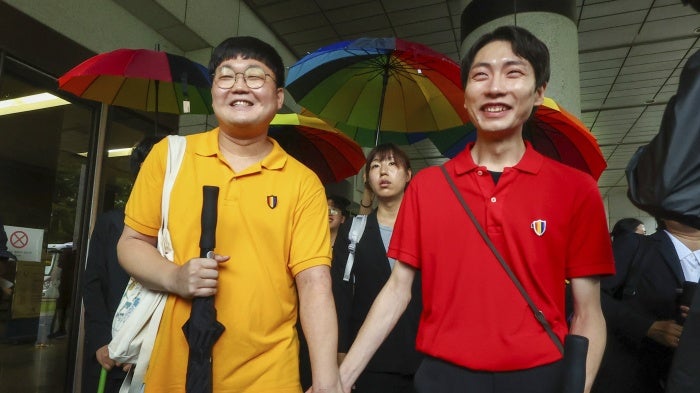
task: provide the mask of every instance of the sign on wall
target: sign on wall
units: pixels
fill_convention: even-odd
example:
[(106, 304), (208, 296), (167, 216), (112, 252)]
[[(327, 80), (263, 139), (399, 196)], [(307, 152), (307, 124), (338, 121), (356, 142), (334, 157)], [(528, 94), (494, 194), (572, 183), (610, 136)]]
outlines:
[(7, 244), (8, 250), (14, 254), (19, 261), (23, 261), (42, 262), (42, 254), (44, 231), (43, 229), (9, 226), (5, 224), (4, 228), (8, 238)]

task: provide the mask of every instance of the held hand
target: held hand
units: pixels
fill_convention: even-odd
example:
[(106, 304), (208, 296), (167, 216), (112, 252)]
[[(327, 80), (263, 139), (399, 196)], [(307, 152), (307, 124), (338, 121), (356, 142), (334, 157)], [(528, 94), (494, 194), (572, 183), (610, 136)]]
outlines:
[(684, 328), (672, 320), (664, 320), (662, 321), (655, 321), (652, 325), (647, 333), (647, 336), (662, 345), (673, 348), (677, 348), (683, 329)]
[(680, 307), (681, 316), (684, 320), (685, 319), (689, 316), (688, 315), (690, 308), (691, 307), (682, 305)]
[(128, 373), (131, 369), (133, 365), (134, 364), (126, 363), (116, 363), (117, 368), (118, 367), (121, 367), (124, 372)]
[(350, 393), (350, 390), (345, 391), (340, 387), (340, 383), (337, 384), (339, 385), (331, 388), (323, 389), (314, 389), (314, 387), (313, 386), (308, 389), (305, 393)]
[(229, 256), (214, 254), (212, 258), (194, 258), (178, 268), (175, 279), (176, 283), (175, 292), (182, 297), (186, 298), (211, 296), (216, 294), (219, 274), (218, 272), (219, 264), (227, 261)]
[(95, 352), (97, 360), (102, 367), (108, 371), (112, 369), (116, 364), (109, 356), (108, 347), (107, 345), (101, 347)]
[(116, 362), (109, 357), (108, 346), (107, 344), (96, 351), (96, 357), (101, 366), (109, 372), (114, 366), (121, 367), (124, 372), (128, 372), (131, 368), (133, 364), (124, 364)]

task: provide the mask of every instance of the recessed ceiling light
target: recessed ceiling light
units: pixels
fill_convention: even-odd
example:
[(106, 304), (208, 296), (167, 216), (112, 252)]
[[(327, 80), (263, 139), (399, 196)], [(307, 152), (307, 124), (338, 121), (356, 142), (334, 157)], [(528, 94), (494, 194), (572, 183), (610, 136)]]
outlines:
[[(133, 150), (133, 148), (117, 148), (115, 149), (109, 149), (108, 152), (108, 157), (110, 158), (119, 157), (130, 156)], [(87, 157), (88, 153), (87, 152), (77, 153), (83, 157)]]
[(69, 102), (46, 92), (44, 93), (36, 94), (17, 98), (2, 100), (0, 102), (0, 116), (4, 115), (36, 110), (58, 106), (70, 104)]

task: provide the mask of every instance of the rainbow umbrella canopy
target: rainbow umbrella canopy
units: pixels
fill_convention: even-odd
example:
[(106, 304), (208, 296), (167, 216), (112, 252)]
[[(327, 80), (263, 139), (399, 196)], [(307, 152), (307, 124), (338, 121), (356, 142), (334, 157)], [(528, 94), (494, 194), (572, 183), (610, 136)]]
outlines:
[(143, 49), (119, 49), (93, 56), (61, 76), (58, 81), (59, 88), (80, 97), (105, 103), (150, 112), (180, 114), (185, 113), (212, 114), (211, 81), (207, 68), (184, 57), (163, 52)]
[(422, 133), (442, 130), (462, 125), (469, 119), (463, 107), (463, 95), (459, 64), (423, 45), (394, 38), (361, 38), (355, 40), (340, 42), (322, 48), (304, 57), (291, 67), (288, 74), (286, 88), (300, 105), (350, 135), (364, 146), (373, 146), (393, 137), (388, 133)]
[(335, 129), (319, 118), (291, 113), (293, 114), (277, 114), (273, 119), (269, 128), (269, 136), (275, 139), (285, 151), (316, 173), (323, 184), (337, 182), (357, 174), (365, 162), (365, 157), (361, 147), (347, 136)]
[[(595, 138), (580, 120), (557, 104), (553, 99), (545, 97), (543, 104), (539, 106), (529, 121), (523, 127), (523, 137), (530, 142), (537, 151), (546, 156), (588, 173), (597, 180), (607, 166), (605, 159)], [(476, 129), (470, 122), (462, 126), (456, 127), (437, 133), (431, 133), (427, 136), (444, 156), (452, 158), (465, 148), (468, 143), (476, 140)]]

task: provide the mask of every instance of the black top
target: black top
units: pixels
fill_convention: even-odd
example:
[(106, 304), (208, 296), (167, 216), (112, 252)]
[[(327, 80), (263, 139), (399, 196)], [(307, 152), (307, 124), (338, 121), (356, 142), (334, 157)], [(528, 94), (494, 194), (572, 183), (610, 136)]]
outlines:
[[(339, 322), (339, 352), (347, 352), (366, 317), (372, 304), (391, 274), (391, 269), (382, 240), (375, 211), (369, 215), (364, 232), (356, 247), (355, 258), (352, 271), (355, 283), (342, 281), (348, 255), (348, 234), (353, 220), (346, 221), (339, 230), (333, 250), (332, 276), (333, 280), (333, 290)], [(423, 356), (415, 350), (415, 342), (422, 305), (422, 300), (419, 271), (417, 272), (412, 289), (412, 299), (397, 324), (370, 361), (366, 370), (377, 372), (387, 372), (408, 375), (414, 374)]]
[[(96, 391), (100, 367), (95, 356), (96, 350), (110, 342), (112, 338), (111, 331), (113, 317), (129, 279), (128, 275), (118, 263), (116, 247), (124, 226), (124, 215), (122, 211), (114, 210), (101, 214), (97, 219), (90, 241), (83, 285), (83, 302), (85, 310), (85, 344), (86, 371), (84, 377), (83, 391)], [(110, 379), (123, 379), (125, 375), (119, 367), (114, 367), (108, 375)]]

